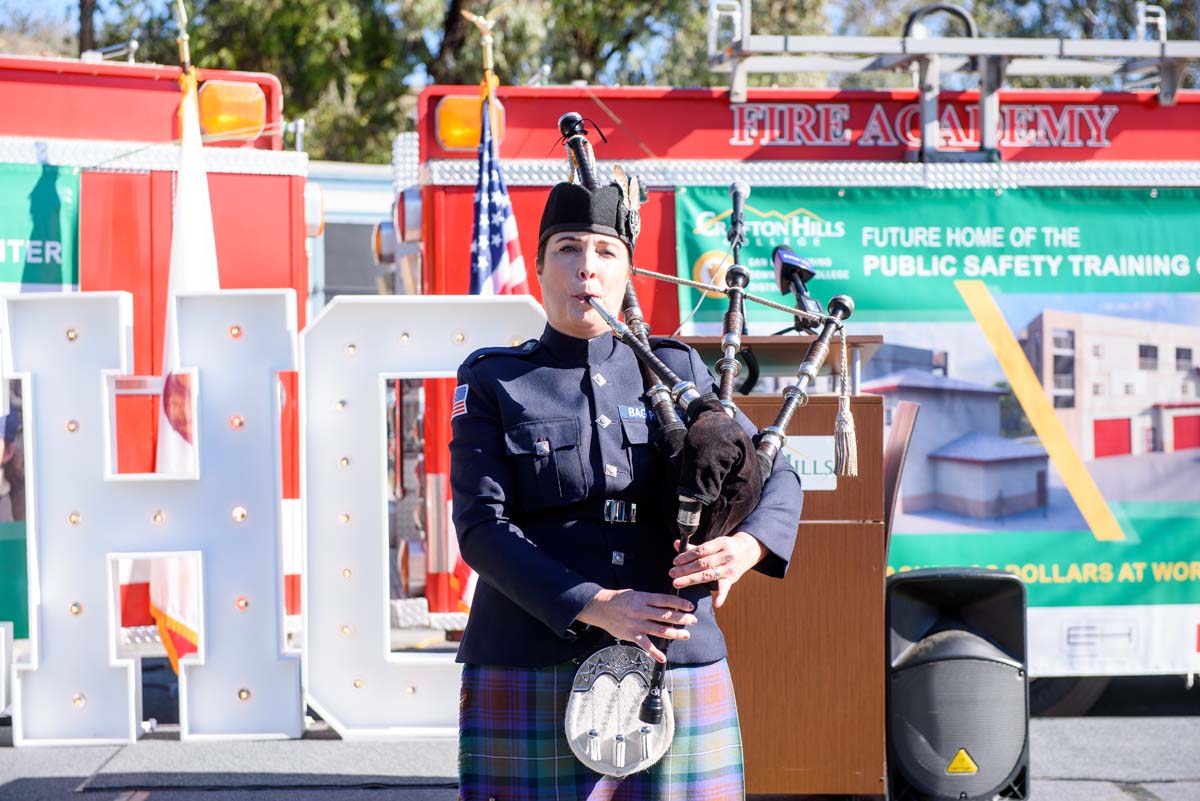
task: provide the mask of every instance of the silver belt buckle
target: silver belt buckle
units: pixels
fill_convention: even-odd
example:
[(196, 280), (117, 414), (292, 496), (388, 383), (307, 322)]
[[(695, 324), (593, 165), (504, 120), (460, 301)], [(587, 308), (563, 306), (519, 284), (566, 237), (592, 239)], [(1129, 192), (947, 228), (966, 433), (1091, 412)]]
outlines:
[(631, 523), (636, 522), (636, 516), (637, 504), (632, 502), (628, 502), (621, 500), (609, 499), (604, 502), (604, 520), (607, 522), (614, 522)]

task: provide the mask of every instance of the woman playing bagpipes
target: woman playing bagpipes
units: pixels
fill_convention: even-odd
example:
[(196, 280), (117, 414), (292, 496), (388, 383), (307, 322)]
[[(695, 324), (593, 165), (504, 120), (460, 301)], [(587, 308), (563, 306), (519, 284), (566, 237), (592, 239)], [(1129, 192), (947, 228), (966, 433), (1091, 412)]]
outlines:
[[(541, 221), (536, 266), (548, 323), (540, 338), (512, 348), (488, 348), (473, 353), (459, 369), (450, 447), (454, 521), (463, 557), (480, 576), (457, 660), (463, 663), (460, 728), (460, 797), (469, 801), (582, 801), (586, 799), (741, 799), (744, 795), (741, 743), (724, 639), (713, 614), (740, 578), (753, 568), (777, 579), (786, 573), (801, 512), (800, 479), (780, 455), (735, 529), (678, 553), (679, 464), (655, 445), (659, 420), (639, 361), (592, 305), (622, 309), (636, 243), (638, 191), (622, 173), (615, 182), (560, 183), (551, 190)], [(579, 736), (563, 731), (574, 698), (598, 675), (644, 689), (645, 667), (664, 662), (670, 738), (638, 719), (638, 708), (614, 711), (619, 693), (573, 713)], [(686, 345), (666, 338), (649, 340), (654, 355), (702, 392), (716, 388), (699, 354)], [(588, 719), (606, 715), (620, 717), (633, 733), (610, 737)], [(715, 412), (743, 438), (755, 430), (742, 414), (731, 420), (718, 405)], [(620, 657), (595, 661), (597, 652)]]

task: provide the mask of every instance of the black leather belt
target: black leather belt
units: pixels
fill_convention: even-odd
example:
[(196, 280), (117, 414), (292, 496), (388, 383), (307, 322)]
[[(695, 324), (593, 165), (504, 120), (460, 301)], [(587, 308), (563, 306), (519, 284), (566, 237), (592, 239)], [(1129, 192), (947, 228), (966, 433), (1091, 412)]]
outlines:
[(567, 520), (594, 520), (611, 523), (635, 523), (638, 519), (638, 502), (620, 499), (609, 499), (597, 498), (566, 506), (542, 510), (532, 513), (531, 517)]

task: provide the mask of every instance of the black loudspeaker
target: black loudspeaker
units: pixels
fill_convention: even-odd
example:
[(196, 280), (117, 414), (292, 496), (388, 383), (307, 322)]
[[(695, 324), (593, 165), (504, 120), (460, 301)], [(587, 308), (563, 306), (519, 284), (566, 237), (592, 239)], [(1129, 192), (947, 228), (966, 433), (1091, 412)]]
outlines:
[(886, 607), (887, 635), (887, 733), (889, 798), (893, 801), (993, 801), (1029, 798), (1028, 698), (1025, 587), (1018, 577), (1004, 572), (969, 568), (935, 568), (896, 574), (888, 579)]

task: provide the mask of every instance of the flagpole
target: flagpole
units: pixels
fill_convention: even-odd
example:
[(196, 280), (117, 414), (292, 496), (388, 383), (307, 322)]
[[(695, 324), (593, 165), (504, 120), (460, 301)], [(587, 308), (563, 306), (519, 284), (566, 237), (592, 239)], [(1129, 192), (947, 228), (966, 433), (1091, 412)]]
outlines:
[(191, 70), (189, 39), (189, 35), (187, 31), (187, 14), (182, 0), (176, 0), (176, 16), (179, 33), (177, 41), (179, 47), (181, 68), (184, 75), (190, 74)]
[(484, 76), (481, 85), (481, 93), (488, 101), (489, 121), (498, 155), (499, 117), (496, 96), (496, 91), (499, 81), (494, 71), (494, 44), (495, 38), (493, 32), (496, 22), (493, 16), (503, 8), (502, 4), (491, 11), (486, 17), (475, 14), (465, 9), (461, 10), (462, 15), (477, 26), (481, 34)]
[[(189, 94), (195, 91), (196, 85), (190, 60), (190, 37), (187, 30), (188, 19), (183, 0), (176, 0), (175, 10), (178, 32), (176, 39), (179, 50), (181, 72), (179, 80), (182, 95), (178, 113), (180, 129), (180, 142), (182, 155), (185, 112), (186, 103), (193, 102)], [(162, 376), (164, 383), (169, 375), (167, 348), (175, 346), (176, 337), (173, 331), (165, 331), (163, 345)], [(174, 289), (171, 285), (173, 276), (169, 272), (168, 281), (167, 310), (166, 314), (168, 321), (174, 320)], [(176, 221), (173, 212), (173, 229)], [(173, 237), (179, 234), (173, 230)], [(161, 437), (163, 433), (159, 432), (157, 436)]]

